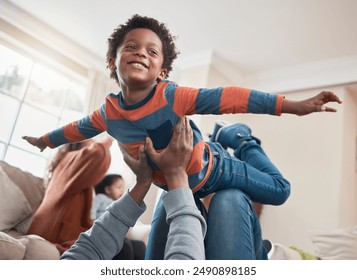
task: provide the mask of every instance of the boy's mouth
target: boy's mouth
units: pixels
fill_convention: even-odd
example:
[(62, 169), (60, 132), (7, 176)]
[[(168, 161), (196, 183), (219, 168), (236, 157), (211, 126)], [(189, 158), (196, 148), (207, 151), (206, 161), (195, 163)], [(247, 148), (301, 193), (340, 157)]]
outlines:
[(134, 61), (127, 63), (135, 67), (136, 68), (148, 68), (148, 67), (145, 63), (138, 61)]

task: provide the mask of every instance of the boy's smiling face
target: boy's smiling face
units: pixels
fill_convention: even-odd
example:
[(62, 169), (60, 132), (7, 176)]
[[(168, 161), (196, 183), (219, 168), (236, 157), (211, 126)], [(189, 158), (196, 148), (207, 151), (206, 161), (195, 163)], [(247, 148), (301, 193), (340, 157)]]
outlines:
[(142, 89), (146, 87), (151, 90), (154, 85), (160, 80), (164, 79), (167, 73), (167, 70), (162, 68), (164, 59), (161, 40), (153, 31), (143, 28), (137, 28), (127, 33), (122, 43), (118, 48), (116, 60), (112, 66), (116, 68), (120, 86), (123, 89)]

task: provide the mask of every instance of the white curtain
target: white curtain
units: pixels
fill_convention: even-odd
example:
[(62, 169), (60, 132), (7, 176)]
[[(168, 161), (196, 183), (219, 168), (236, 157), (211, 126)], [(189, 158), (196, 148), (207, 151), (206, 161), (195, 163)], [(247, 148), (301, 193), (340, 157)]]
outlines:
[(89, 76), (90, 84), (88, 90), (89, 91), (88, 96), (89, 97), (87, 107), (89, 113), (98, 108), (105, 100), (105, 96), (110, 93), (118, 93), (119, 88), (114, 80), (110, 79), (109, 74), (109, 70), (107, 74), (93, 69), (89, 71)]

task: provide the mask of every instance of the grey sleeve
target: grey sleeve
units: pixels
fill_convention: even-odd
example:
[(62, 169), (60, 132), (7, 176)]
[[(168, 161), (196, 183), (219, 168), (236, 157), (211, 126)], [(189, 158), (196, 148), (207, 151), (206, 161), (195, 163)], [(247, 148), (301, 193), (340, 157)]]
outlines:
[(115, 201), (108, 207), (106, 212), (98, 219), (88, 231), (81, 233), (77, 241), (61, 256), (61, 260), (70, 259), (85, 260), (83, 259), (96, 260), (100, 259), (107, 260), (111, 260), (121, 249), (123, 245), (123, 241), (130, 227), (133, 227), (140, 216), (146, 209), (145, 202), (138, 206), (127, 191), (119, 200)]
[(170, 191), (163, 196), (163, 201), (167, 214), (167, 221), (169, 225), (169, 232), (165, 252), (165, 260), (174, 259), (178, 260), (183, 259), (205, 259), (204, 240), (206, 229), (206, 223), (200, 212), (197, 208), (193, 197), (192, 192), (189, 188), (182, 188)]
[(97, 218), (97, 210), (99, 209), (101, 201), (100, 202), (100, 197), (99, 195), (95, 195), (95, 196), (92, 203), (91, 214), (90, 213), (91, 217), (92, 220), (96, 220)]

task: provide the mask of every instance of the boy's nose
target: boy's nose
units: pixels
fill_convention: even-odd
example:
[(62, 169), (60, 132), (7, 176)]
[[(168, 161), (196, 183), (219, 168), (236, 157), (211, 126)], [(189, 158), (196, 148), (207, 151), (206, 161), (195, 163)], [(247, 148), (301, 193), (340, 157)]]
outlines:
[(137, 48), (134, 54), (139, 56), (142, 57), (146, 57), (146, 53), (145, 49), (141, 48)]

